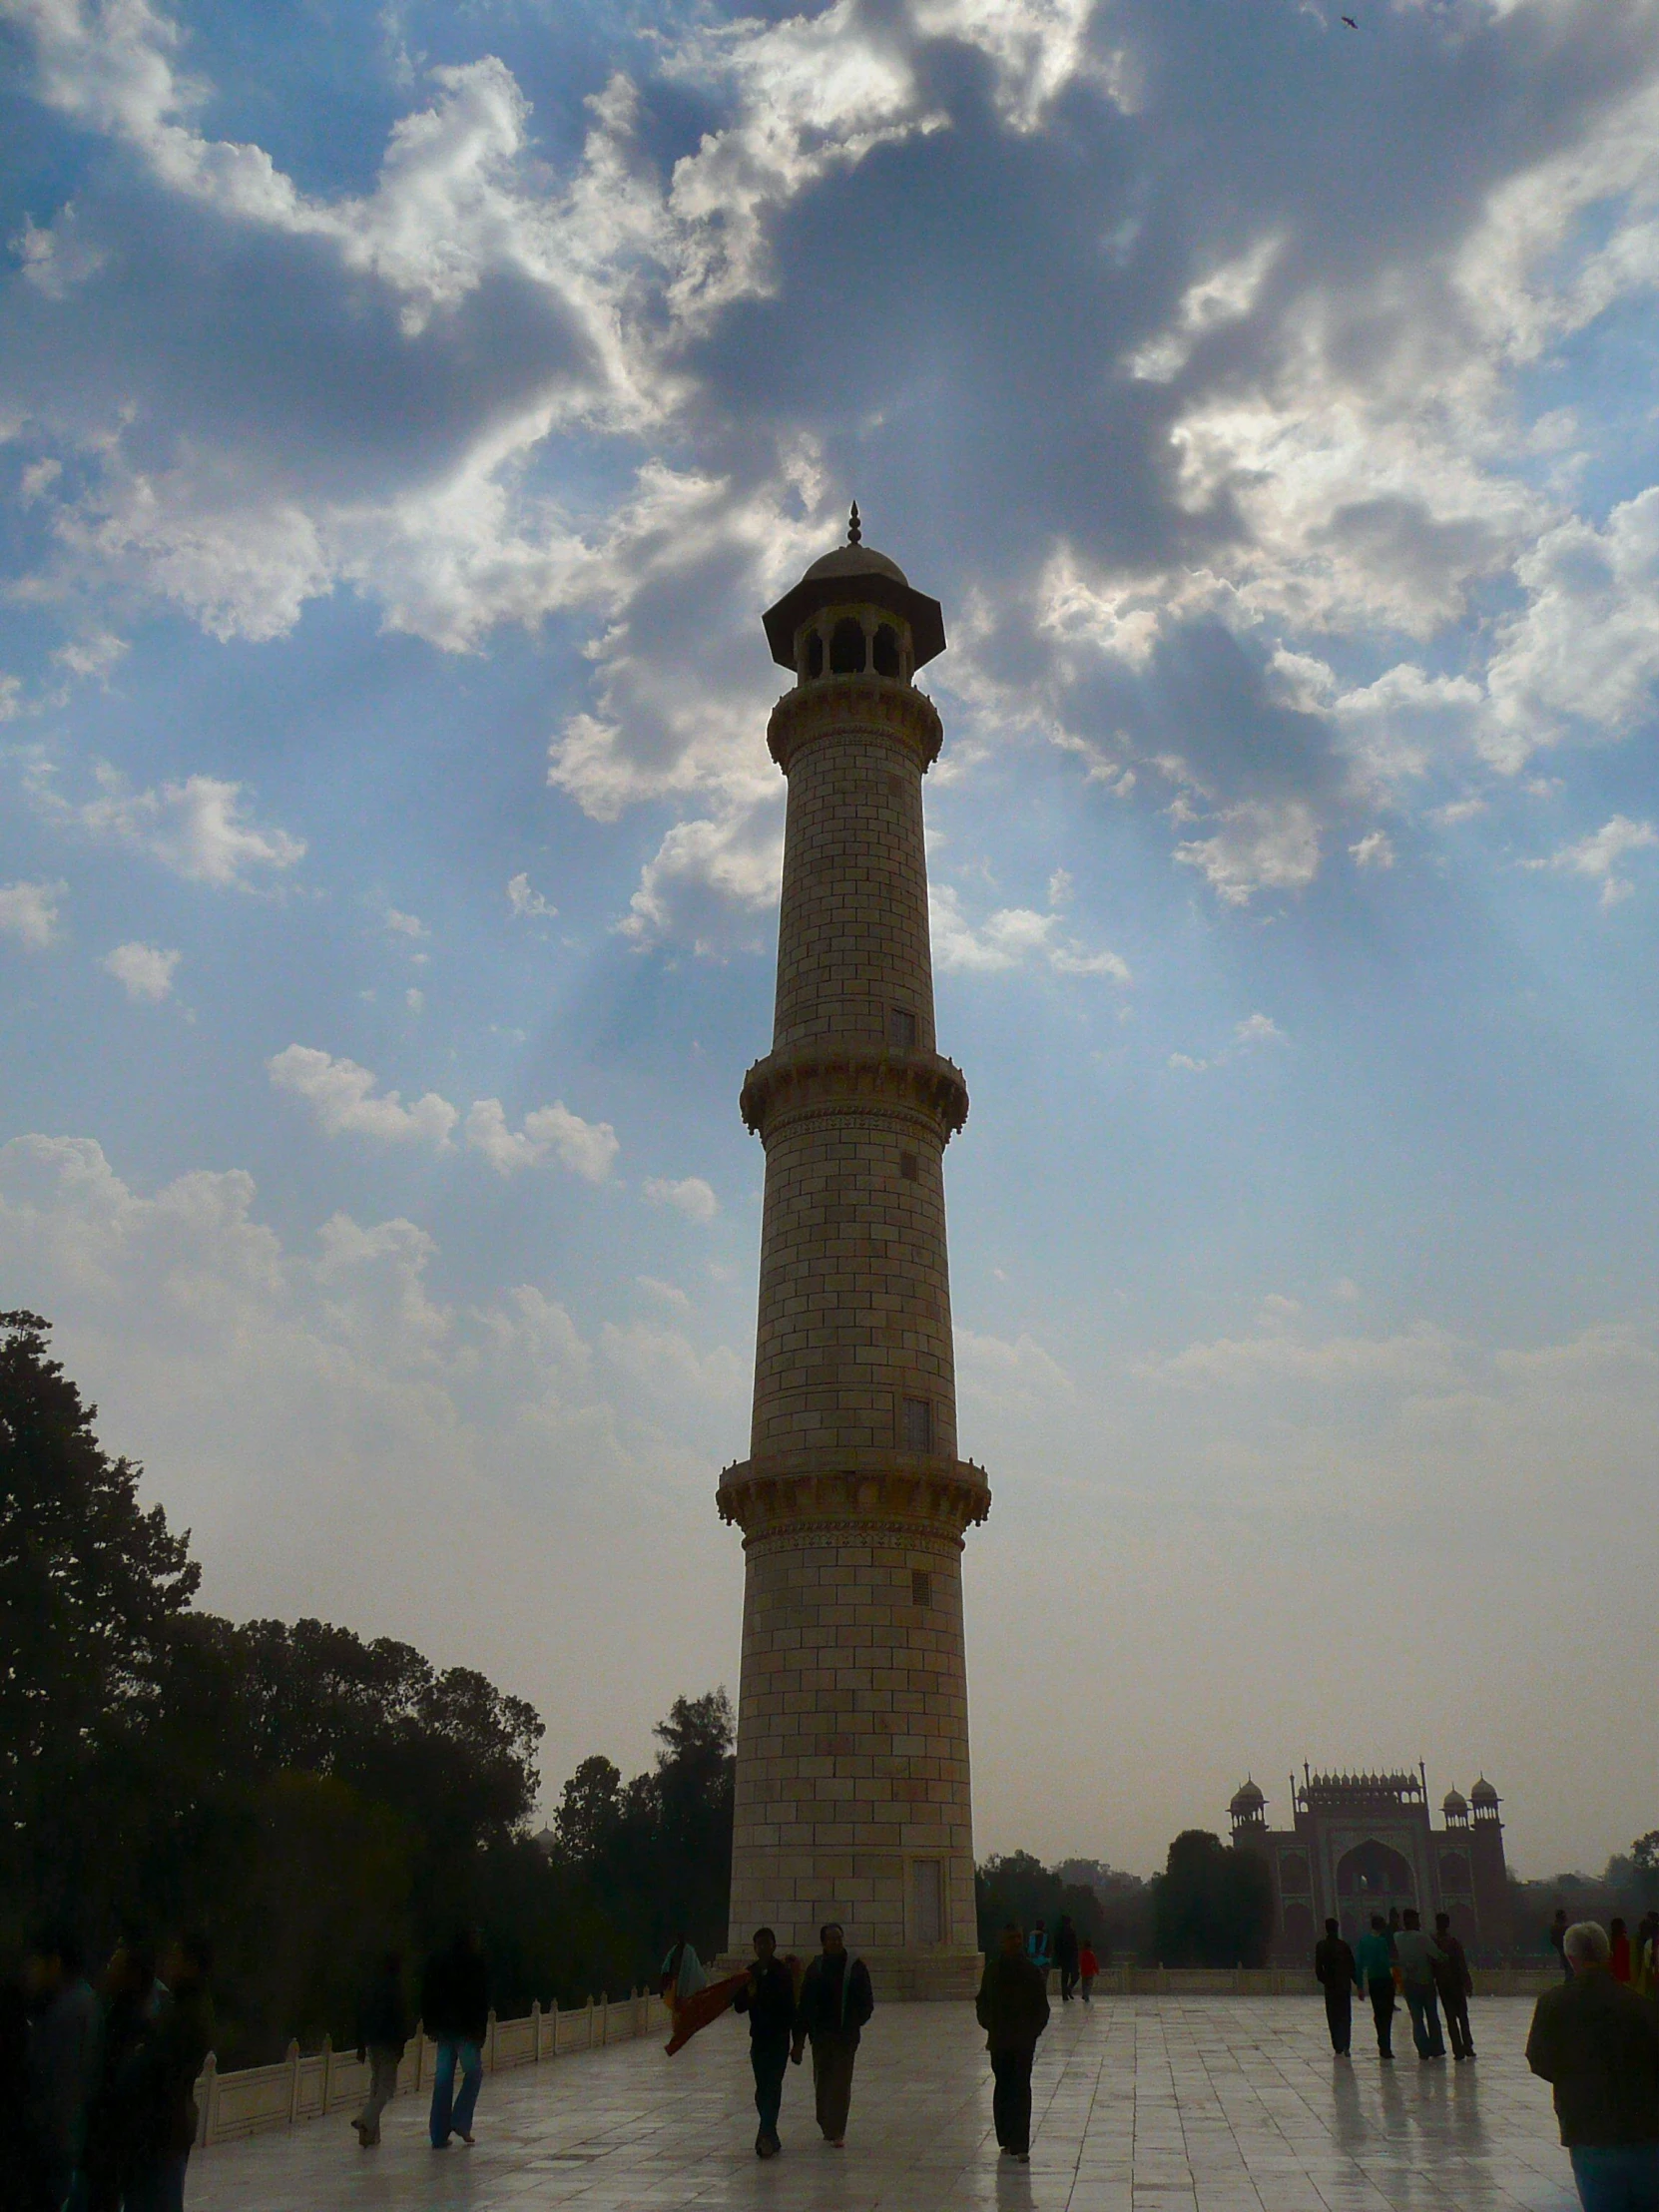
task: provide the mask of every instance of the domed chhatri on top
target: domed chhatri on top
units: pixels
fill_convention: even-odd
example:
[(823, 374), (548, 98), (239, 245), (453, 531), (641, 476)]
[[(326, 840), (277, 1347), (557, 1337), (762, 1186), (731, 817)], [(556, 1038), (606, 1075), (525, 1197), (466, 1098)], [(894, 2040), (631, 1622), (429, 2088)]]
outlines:
[(1442, 1813), (1447, 1822), (1466, 1822), (1469, 1814), (1469, 1805), (1460, 1792), (1453, 1788), (1445, 1796), (1442, 1802)]
[(1231, 1798), (1230, 1812), (1235, 1822), (1256, 1818), (1263, 1814), (1266, 1804), (1264, 1793), (1251, 1779)]
[(1482, 1775), (1475, 1783), (1470, 1794), (1470, 1803), (1475, 1810), (1495, 1812), (1501, 1802), (1495, 1789)]
[[(913, 588), (896, 561), (861, 543), (861, 528), (855, 502), (849, 520), (847, 542), (815, 561), (797, 584), (763, 616), (766, 635), (774, 660), (808, 682), (824, 674), (875, 673), (903, 679), (944, 651), (946, 644), (940, 603)], [(889, 644), (880, 631), (859, 623), (854, 609), (884, 611), (898, 624)], [(838, 612), (827, 635), (814, 618)], [(865, 649), (855, 654), (854, 631), (865, 632)], [(835, 652), (835, 637), (844, 631), (841, 652)]]

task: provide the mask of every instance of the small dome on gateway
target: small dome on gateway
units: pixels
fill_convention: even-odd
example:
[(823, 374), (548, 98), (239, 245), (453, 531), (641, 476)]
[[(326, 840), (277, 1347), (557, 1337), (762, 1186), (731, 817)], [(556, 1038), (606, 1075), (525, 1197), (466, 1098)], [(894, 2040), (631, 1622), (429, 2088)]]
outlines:
[(1499, 1803), (1498, 1795), (1494, 1787), (1482, 1776), (1472, 1788), (1470, 1795), (1471, 1804), (1478, 1808), (1496, 1808)]
[(1467, 1802), (1454, 1787), (1445, 1796), (1442, 1803), (1442, 1813), (1449, 1818), (1461, 1818), (1466, 1816), (1469, 1810)]
[(1239, 1818), (1259, 1813), (1265, 1808), (1266, 1801), (1263, 1792), (1251, 1779), (1231, 1799), (1230, 1812), (1233, 1817)]

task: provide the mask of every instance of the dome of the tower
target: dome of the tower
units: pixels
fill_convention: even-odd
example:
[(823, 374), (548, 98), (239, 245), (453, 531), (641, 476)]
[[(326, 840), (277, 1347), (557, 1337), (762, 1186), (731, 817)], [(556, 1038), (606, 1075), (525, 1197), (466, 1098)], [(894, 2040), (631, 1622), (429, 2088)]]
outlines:
[(1454, 1787), (1445, 1796), (1442, 1803), (1442, 1812), (1447, 1818), (1460, 1819), (1467, 1817), (1469, 1809), (1467, 1802)]
[(1495, 1810), (1499, 1803), (1498, 1795), (1493, 1786), (1482, 1776), (1474, 1785), (1470, 1794), (1471, 1805), (1476, 1808)]
[(849, 524), (849, 540), (813, 562), (802, 577), (762, 618), (774, 660), (786, 668), (796, 668), (797, 638), (802, 626), (826, 608), (860, 603), (881, 608), (909, 629), (910, 671), (922, 667), (946, 648), (940, 603), (912, 587), (899, 564), (858, 540), (860, 527), (855, 506)]
[(1248, 1781), (1233, 1797), (1230, 1804), (1230, 1813), (1235, 1820), (1254, 1818), (1263, 1812), (1266, 1802), (1264, 1794), (1252, 1779)]
[(805, 573), (804, 582), (824, 578), (842, 580), (867, 574), (879, 575), (907, 587), (908, 580), (901, 568), (887, 556), (868, 546), (849, 543), (835, 548), (812, 563)]

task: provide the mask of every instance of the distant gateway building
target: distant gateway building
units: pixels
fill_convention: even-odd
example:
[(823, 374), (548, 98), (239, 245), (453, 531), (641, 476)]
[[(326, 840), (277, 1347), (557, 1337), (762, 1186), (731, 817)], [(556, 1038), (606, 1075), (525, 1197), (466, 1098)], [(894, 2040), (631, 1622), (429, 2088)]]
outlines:
[(1292, 1783), (1294, 1828), (1270, 1830), (1264, 1793), (1249, 1780), (1230, 1803), (1233, 1842), (1263, 1858), (1272, 1877), (1275, 1907), (1272, 1964), (1306, 1965), (1326, 1918), (1335, 1917), (1351, 1944), (1368, 1928), (1372, 1914), (1415, 1908), (1431, 1927), (1433, 1914), (1445, 1910), (1468, 1948), (1489, 1953), (1502, 1949), (1510, 1939), (1508, 1892), (1497, 1791), (1481, 1776), (1466, 1801), (1454, 1788), (1442, 1800), (1443, 1828), (1432, 1828), (1424, 1773), (1364, 1776), (1311, 1775), (1306, 1768), (1303, 1786)]

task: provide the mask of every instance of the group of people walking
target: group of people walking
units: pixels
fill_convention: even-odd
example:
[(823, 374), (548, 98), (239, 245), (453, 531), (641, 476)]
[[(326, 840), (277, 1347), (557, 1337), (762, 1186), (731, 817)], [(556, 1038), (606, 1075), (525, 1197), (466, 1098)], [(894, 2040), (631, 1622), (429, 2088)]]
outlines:
[(44, 1933), (30, 1944), (21, 1985), (8, 1991), (0, 2034), (0, 2098), (12, 2104), (11, 2124), (4, 2128), (6, 2181), (0, 2202), (24, 2212), (182, 2212), (186, 2168), (198, 2125), (194, 2086), (214, 2037), (207, 1985), (209, 1946), (201, 1937), (181, 1937), (159, 1957), (138, 1941), (122, 1941), (94, 1979), (78, 1938), (68, 1930)]
[(1339, 2058), (1351, 2055), (1353, 1998), (1357, 1995), (1371, 1999), (1381, 2062), (1392, 2063), (1392, 2028), (1398, 1995), (1404, 1996), (1418, 2059), (1427, 2063), (1447, 2056), (1440, 2016), (1442, 2009), (1455, 2061), (1475, 2058), (1467, 2007), (1473, 1984), (1464, 1949), (1445, 1911), (1436, 1915), (1432, 1936), (1422, 1930), (1418, 1913), (1410, 1908), (1399, 1915), (1373, 1914), (1369, 1930), (1355, 1948), (1343, 1938), (1336, 1918), (1325, 1921), (1326, 1935), (1316, 1948), (1314, 1972), (1323, 1989), (1333, 2049)]
[(821, 1950), (798, 1977), (793, 1964), (778, 1957), (776, 1934), (770, 1927), (756, 1931), (753, 1940), (755, 1958), (734, 1997), (734, 2009), (748, 2016), (758, 2119), (755, 2153), (766, 2160), (783, 2149), (778, 2127), (788, 2064), (801, 2064), (809, 2043), (812, 2050), (816, 2120), (823, 2138), (832, 2149), (844, 2148), (855, 2060), (862, 2029), (873, 2013), (873, 1995), (867, 1966), (847, 1951), (842, 1925), (831, 1921), (820, 1930)]
[(1076, 1993), (1085, 2005), (1091, 2002), (1093, 1986), (1101, 1965), (1090, 1939), (1079, 1938), (1070, 1915), (1061, 1915), (1051, 1939), (1044, 1919), (1037, 1918), (1025, 1942), (1028, 1957), (1046, 1974), (1052, 1966), (1058, 1973), (1062, 2001), (1069, 2002)]

